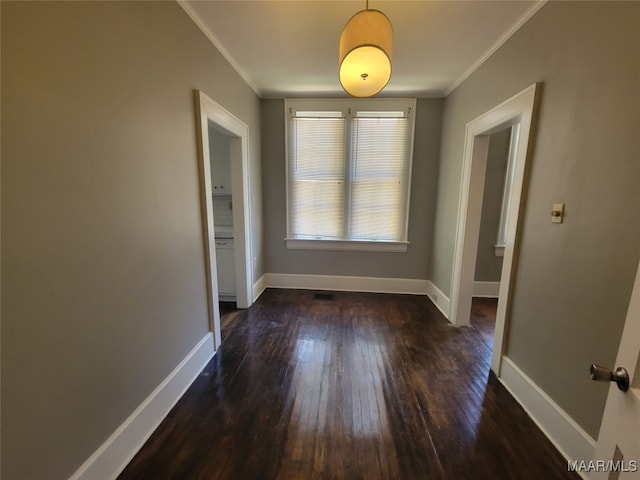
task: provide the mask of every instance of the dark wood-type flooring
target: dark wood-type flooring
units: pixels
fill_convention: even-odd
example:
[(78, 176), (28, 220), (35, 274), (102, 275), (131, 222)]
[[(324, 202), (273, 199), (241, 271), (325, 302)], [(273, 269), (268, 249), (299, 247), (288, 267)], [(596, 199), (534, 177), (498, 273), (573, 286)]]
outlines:
[(312, 291), (270, 289), (249, 309), (240, 312), (231, 308), (223, 313), (223, 344), (205, 369), (119, 477), (125, 479), (437, 479), (573, 479), (566, 462), (489, 370), (495, 310), (495, 300), (474, 301), (471, 327), (453, 328), (425, 297), (337, 292), (330, 298), (315, 299)]
[(223, 343), (224, 343), (229, 334), (232, 332), (235, 326), (242, 317), (243, 310), (238, 309), (235, 302), (219, 302), (219, 307), (221, 322), (221, 338)]

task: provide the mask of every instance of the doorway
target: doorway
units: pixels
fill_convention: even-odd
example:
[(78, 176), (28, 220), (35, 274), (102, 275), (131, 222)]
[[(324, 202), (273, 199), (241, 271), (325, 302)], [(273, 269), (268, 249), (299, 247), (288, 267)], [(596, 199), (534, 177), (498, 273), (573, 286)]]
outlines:
[(509, 208), (508, 201), (512, 177), (511, 175), (513, 163), (513, 138), (514, 127), (508, 127), (490, 135), (484, 184), (473, 288), (470, 325), (479, 332), (483, 341), (492, 352), (495, 329), (495, 323), (503, 263), (505, 221)]
[[(204, 250), (205, 256), (205, 267), (210, 330), (214, 333), (215, 346), (216, 350), (221, 343), (220, 314), (219, 304), (220, 288), (218, 281), (218, 263), (216, 257), (216, 228), (214, 202), (214, 192), (218, 193), (222, 190), (229, 193), (227, 200), (221, 200), (215, 194), (216, 202), (222, 205), (227, 201), (229, 218), (223, 223), (228, 223), (234, 245), (229, 259), (229, 251), (225, 251), (225, 258), (234, 270), (235, 276), (235, 300), (239, 308), (247, 308), (252, 304), (253, 279), (251, 241), (251, 216), (249, 194), (248, 126), (201, 91), (194, 91), (198, 122), (198, 142), (200, 173), (200, 192), (202, 204)], [(211, 158), (211, 146), (214, 139), (210, 139), (210, 132), (226, 143), (225, 147), (228, 151), (229, 167), (228, 173), (220, 172), (212, 177)], [(219, 222), (218, 229), (222, 230), (223, 226)]]
[(513, 127), (508, 127), (489, 136), (489, 143), (482, 201), (481, 216), (475, 268), (473, 297), (492, 298), (498, 298), (502, 269), (505, 241), (506, 221), (510, 207), (509, 198), (512, 182), (513, 150), (510, 146), (514, 144)]
[(451, 307), (449, 319), (453, 324), (461, 326), (469, 324), (470, 320), (480, 228), (481, 213), (490, 135), (512, 127), (512, 140), (513, 160), (511, 190), (508, 194), (509, 209), (506, 218), (505, 241), (497, 308), (491, 369), (499, 375), (506, 330), (514, 263), (514, 256), (519, 228), (522, 193), (526, 170), (526, 164), (531, 137), (533, 116), (541, 85), (534, 84), (467, 124), (465, 140), (462, 176), (451, 288)]
[(234, 252), (235, 248), (235, 237), (233, 215), (233, 194), (231, 176), (231, 144), (233, 137), (226, 134), (213, 122), (209, 121), (208, 128), (212, 191), (212, 203), (215, 238), (214, 244), (216, 259), (218, 294), (218, 302), (235, 303), (238, 289), (236, 272), (237, 268)]

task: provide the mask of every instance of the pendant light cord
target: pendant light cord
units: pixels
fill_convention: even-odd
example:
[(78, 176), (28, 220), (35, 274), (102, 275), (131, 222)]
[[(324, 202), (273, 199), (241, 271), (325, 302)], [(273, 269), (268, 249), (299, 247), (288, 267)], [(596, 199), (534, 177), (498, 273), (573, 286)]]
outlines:
[(368, 3), (369, 5), (369, 0), (366, 0), (366, 10), (369, 10)]

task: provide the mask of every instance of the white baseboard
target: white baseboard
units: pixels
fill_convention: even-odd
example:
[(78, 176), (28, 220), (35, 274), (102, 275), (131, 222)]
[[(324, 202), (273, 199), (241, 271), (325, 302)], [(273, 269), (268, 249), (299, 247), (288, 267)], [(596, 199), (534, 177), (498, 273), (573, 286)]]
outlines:
[(427, 295), (434, 304), (438, 309), (443, 314), (446, 319), (449, 319), (450, 305), (450, 299), (434, 284), (430, 281), (428, 281)]
[(499, 380), (514, 397), (543, 432), (567, 460), (588, 460), (593, 458), (596, 441), (587, 433), (513, 362), (507, 357), (503, 357)]
[(426, 295), (429, 283), (427, 280), (417, 279), (388, 278), (370, 277), (343, 276), (284, 274), (268, 273), (264, 275), (266, 288), (284, 288), (301, 289), (347, 291), (382, 293), (394, 293), (403, 294)]
[(499, 298), (500, 282), (474, 281), (473, 290), (473, 297), (495, 298)]
[(85, 462), (69, 479), (73, 480), (115, 479), (122, 471), (137, 452), (196, 378), (212, 357), (214, 353), (213, 335), (209, 331), (171, 373), (164, 380), (115, 431)]
[(448, 319), (450, 307), (450, 300), (444, 293), (429, 280), (370, 277), (315, 275), (285, 274), (265, 273), (254, 286), (254, 296), (255, 300), (267, 288), (281, 288), (365, 292), (380, 293), (389, 293), (423, 295), (427, 295), (444, 316)]
[(448, 319), (450, 307), (450, 300), (444, 293), (429, 280), (415, 279), (345, 276), (319, 275), (289, 274), (265, 273), (254, 285), (253, 289), (254, 301), (259, 297), (266, 288), (282, 288), (320, 290), (347, 291), (423, 295), (427, 295), (444, 316)]
[(266, 275), (268, 274), (263, 274), (254, 284), (252, 289), (253, 301), (254, 302), (259, 298), (267, 287), (266, 280)]

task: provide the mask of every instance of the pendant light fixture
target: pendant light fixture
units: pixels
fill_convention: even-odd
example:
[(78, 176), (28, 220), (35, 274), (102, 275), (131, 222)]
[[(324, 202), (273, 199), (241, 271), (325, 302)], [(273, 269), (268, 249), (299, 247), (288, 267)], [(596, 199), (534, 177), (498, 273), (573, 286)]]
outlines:
[(369, 10), (367, 0), (366, 9), (359, 12), (350, 19), (345, 26), (340, 37), (339, 58), (339, 77), (341, 85), (346, 92), (355, 97), (370, 97), (380, 92), (388, 84), (391, 74), (392, 38), (392, 26), (390, 20), (379, 10)]

